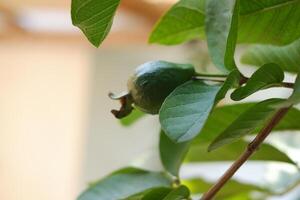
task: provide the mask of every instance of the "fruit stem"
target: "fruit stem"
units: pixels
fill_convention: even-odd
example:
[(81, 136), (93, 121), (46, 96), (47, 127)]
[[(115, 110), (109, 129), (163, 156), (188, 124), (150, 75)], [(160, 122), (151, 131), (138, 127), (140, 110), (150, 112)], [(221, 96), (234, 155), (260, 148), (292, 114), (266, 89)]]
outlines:
[(202, 77), (206, 77), (221, 78), (227, 78), (228, 75), (224, 74), (209, 74), (197, 73), (194, 75)]

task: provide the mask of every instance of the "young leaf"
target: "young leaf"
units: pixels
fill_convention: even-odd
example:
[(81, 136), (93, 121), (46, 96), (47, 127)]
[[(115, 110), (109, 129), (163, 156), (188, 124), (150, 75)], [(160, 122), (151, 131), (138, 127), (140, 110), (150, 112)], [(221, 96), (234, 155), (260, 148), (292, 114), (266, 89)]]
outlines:
[(210, 54), (213, 62), (219, 69), (223, 71), (228, 72), (236, 68), (234, 59), (234, 55), (237, 38), (238, 25), (239, 9), (239, 0), (222, 0), (224, 1), (216, 0), (207, 0), (206, 5), (206, 18), (205, 29), (207, 37), (207, 42)]
[(123, 199), (146, 190), (150, 188), (157, 187), (170, 187), (172, 183), (169, 177), (162, 173), (155, 172), (151, 172), (135, 168), (124, 168), (110, 175), (99, 181), (94, 184), (79, 196), (78, 200), (110, 200)]
[(179, 170), (182, 163), (189, 149), (191, 142), (175, 143), (167, 136), (165, 134), (162, 130), (160, 136), (160, 141), (159, 145), (160, 155), (161, 160), (164, 167), (168, 172), (175, 176), (178, 176)]
[(188, 199), (190, 195), (190, 191), (189, 190), (186, 186), (182, 185), (177, 188), (176, 188), (167, 195), (163, 200), (184, 200)]
[(277, 107), (275, 106), (285, 101), (282, 99), (269, 99), (259, 103), (252, 107), (242, 114), (228, 127), (212, 142), (208, 149), (210, 151), (214, 150), (226, 144), (232, 143), (233, 142), (248, 134), (252, 133), (256, 128), (261, 126), (267, 122), (274, 115), (278, 109), (279, 108), (274, 108)]
[(265, 64), (270, 63), (275, 63), (279, 65), (283, 70), (290, 72), (300, 72), (300, 40), (298, 40), (286, 46), (259, 45), (256, 45), (252, 46), (242, 55), (241, 60), (242, 63), (259, 67)]
[(169, 45), (174, 44), (178, 44), (187, 41), (191, 39), (203, 37), (204, 33), (203, 28), (204, 30), (204, 14), (205, 0), (181, 0), (173, 6), (158, 22), (153, 30), (149, 39), (149, 43), (157, 43)]
[(228, 91), (232, 88), (237, 87), (239, 86), (239, 82), (241, 77), (240, 72), (237, 70), (233, 70), (228, 76), (220, 90), (217, 95), (216, 99), (216, 103), (217, 103), (225, 97)]
[[(249, 143), (243, 140), (240, 140), (231, 145), (227, 145), (222, 148), (217, 149), (211, 152), (207, 152), (207, 149), (210, 143), (205, 141), (194, 143), (192, 144), (186, 157), (185, 162), (190, 163), (209, 162), (230, 161), (234, 161), (247, 146)], [(289, 156), (282, 152), (274, 146), (267, 144), (262, 144), (259, 150), (248, 160), (263, 161), (275, 161), (284, 162), (292, 164), (296, 164)]]
[(121, 0), (72, 0), (71, 11), (72, 21), (73, 25), (81, 29), (88, 39), (94, 46), (99, 47), (99, 46), (105, 38), (110, 30), (116, 10)]
[(284, 73), (278, 65), (271, 63), (264, 65), (255, 72), (250, 78), (247, 82), (246, 85), (237, 89), (231, 94), (231, 98), (236, 101), (239, 101), (262, 89), (265, 89), (273, 86), (280, 85), (280, 84), (284, 79)]
[(159, 117), (162, 128), (168, 137), (175, 142), (183, 142), (188, 141), (194, 138), (199, 132), (202, 128), (212, 109), (214, 105), (215, 98), (221, 86), (215, 85), (208, 85), (200, 81), (194, 80), (193, 81), (189, 81), (182, 85), (176, 88), (165, 100), (161, 108), (159, 113)]

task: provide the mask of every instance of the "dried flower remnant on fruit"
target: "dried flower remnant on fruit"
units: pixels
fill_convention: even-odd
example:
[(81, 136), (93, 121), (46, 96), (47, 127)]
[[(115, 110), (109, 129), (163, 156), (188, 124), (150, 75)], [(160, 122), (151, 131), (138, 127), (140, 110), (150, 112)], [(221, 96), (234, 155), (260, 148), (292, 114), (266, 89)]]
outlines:
[(120, 100), (121, 104), (120, 110), (112, 110), (112, 113), (118, 118), (122, 118), (130, 114), (133, 108), (133, 106), (138, 109), (146, 113), (153, 114), (158, 114), (160, 108), (165, 99), (175, 88), (184, 83), (192, 79), (192, 78), (196, 73), (193, 66), (189, 64), (177, 64), (164, 61), (152, 61), (141, 65), (136, 69), (134, 75), (129, 79), (127, 84), (128, 92), (125, 92), (119, 95), (110, 95), (110, 98)]

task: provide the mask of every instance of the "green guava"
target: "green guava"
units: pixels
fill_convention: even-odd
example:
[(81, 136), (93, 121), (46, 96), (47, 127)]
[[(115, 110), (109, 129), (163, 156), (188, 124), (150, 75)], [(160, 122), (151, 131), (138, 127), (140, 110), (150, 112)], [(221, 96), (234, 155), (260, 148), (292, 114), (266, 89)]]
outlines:
[(127, 116), (133, 109), (132, 105), (137, 108), (146, 113), (153, 114), (157, 114), (161, 106), (165, 99), (175, 88), (184, 83), (190, 80), (195, 75), (195, 71), (193, 66), (189, 64), (177, 64), (164, 61), (154, 61), (143, 64), (136, 69), (134, 74), (128, 81), (127, 85), (128, 89), (128, 93), (124, 94), (116, 95), (110, 94), (111, 98), (120, 100), (122, 105), (121, 109), (118, 111), (113, 109), (112, 112), (117, 118), (121, 118)]

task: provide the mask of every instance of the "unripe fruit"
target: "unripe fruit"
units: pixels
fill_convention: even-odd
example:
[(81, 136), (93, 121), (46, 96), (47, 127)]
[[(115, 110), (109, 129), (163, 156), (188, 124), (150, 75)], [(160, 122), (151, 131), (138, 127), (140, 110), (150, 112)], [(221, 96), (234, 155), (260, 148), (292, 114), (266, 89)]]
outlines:
[[(195, 71), (192, 65), (186, 64), (177, 64), (164, 61), (152, 61), (154, 62), (149, 62), (142, 65), (137, 68), (134, 75), (129, 79), (127, 85), (129, 94), (124, 95), (120, 96), (116, 96), (110, 95), (113, 99), (120, 99), (122, 104), (120, 111), (112, 110), (113, 114), (118, 118), (124, 117), (130, 113), (132, 109), (127, 106), (132, 104), (139, 109), (144, 112), (151, 114), (157, 114), (161, 106), (165, 99), (175, 88), (189, 80), (195, 75)], [(127, 109), (124, 110), (124, 105)]]

